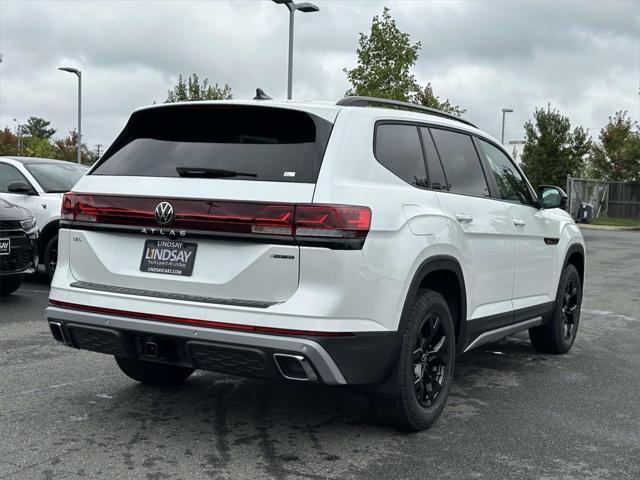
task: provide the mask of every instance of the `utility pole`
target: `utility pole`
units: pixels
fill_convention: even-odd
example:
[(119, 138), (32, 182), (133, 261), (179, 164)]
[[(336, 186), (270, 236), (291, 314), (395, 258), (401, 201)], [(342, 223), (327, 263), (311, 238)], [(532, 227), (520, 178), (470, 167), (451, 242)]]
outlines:
[(97, 144), (96, 147), (96, 152), (97, 158), (100, 158), (100, 152), (102, 144)]

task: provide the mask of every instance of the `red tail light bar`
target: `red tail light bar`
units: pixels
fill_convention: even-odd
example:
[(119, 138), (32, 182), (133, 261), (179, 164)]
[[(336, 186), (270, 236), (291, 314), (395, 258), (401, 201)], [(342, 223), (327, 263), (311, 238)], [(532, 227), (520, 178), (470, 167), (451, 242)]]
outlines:
[[(224, 201), (200, 199), (172, 199), (70, 193), (64, 195), (61, 216), (62, 225), (78, 228), (91, 228), (117, 226), (119, 231), (134, 231), (140, 234), (140, 228), (182, 231), (200, 236), (204, 234), (227, 237), (237, 235), (247, 238), (280, 239), (307, 245), (329, 246), (333, 248), (361, 248), (369, 231), (371, 222), (371, 211), (368, 207), (343, 205), (273, 203)], [(161, 202), (169, 202), (172, 214), (163, 218), (155, 213)]]
[(259, 333), (303, 336), (326, 337), (344, 337), (353, 336), (354, 334), (350, 332), (313, 331), (249, 325), (187, 318), (157, 314), (138, 312), (86, 305), (72, 303), (51, 299), (50, 298), (49, 305), (58, 307), (104, 314), (147, 320), (188, 325), (202, 326), (211, 328), (233, 330), (247, 331)]

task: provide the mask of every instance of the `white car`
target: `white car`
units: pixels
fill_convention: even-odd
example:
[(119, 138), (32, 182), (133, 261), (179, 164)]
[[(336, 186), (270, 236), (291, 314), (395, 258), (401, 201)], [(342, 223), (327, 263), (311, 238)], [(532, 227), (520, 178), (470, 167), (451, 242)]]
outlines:
[(497, 141), (464, 120), (434, 110), (380, 99), (349, 97), (335, 104), (262, 100), (206, 102), (155, 105), (134, 112), (123, 131), (100, 160), (63, 199), (58, 260), (46, 315), (54, 338), (70, 346), (114, 355), (125, 375), (150, 385), (184, 381), (196, 368), (262, 378), (361, 386), (370, 393), (376, 410), (387, 423), (403, 429), (416, 430), (428, 427), (440, 414), (452, 384), (456, 354), (526, 329), (536, 350), (563, 354), (571, 348), (578, 328), (585, 263), (584, 239), (571, 217), (561, 209), (567, 198), (560, 188), (545, 186), (536, 191)]
[(63, 193), (69, 191), (81, 176), (87, 171), (88, 167), (65, 161), (31, 157), (6, 157), (0, 157), (0, 198), (27, 209), (36, 220), (36, 225), (39, 231), (39, 258), (44, 265), (48, 276), (52, 278), (57, 262), (57, 240), (58, 226)]

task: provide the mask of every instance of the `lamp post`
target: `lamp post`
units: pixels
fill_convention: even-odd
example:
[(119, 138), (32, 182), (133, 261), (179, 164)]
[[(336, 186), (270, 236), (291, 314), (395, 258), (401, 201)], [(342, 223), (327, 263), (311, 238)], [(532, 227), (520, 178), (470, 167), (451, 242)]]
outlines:
[(59, 67), (58, 70), (64, 71), (75, 74), (78, 79), (78, 110), (77, 133), (77, 163), (80, 165), (81, 161), (82, 133), (81, 132), (81, 98), (82, 72), (77, 69), (69, 67)]
[(288, 66), (288, 78), (287, 99), (292, 99), (292, 80), (293, 58), (293, 48), (294, 26), (294, 13), (298, 10), (304, 13), (310, 13), (319, 11), (319, 7), (311, 3), (306, 2), (300, 3), (294, 3), (293, 0), (273, 0), (274, 3), (279, 4), (283, 4), (289, 9), (289, 43)]
[(501, 140), (501, 144), (504, 145), (504, 141), (505, 123), (505, 114), (508, 113), (512, 113), (513, 111), (512, 109), (508, 108), (503, 108), (502, 111), (502, 129)]
[(18, 148), (19, 154), (21, 157), (23, 152), (22, 143), (22, 127), (19, 122), (16, 118), (13, 118), (13, 122), (17, 123), (16, 124), (16, 135), (18, 139)]

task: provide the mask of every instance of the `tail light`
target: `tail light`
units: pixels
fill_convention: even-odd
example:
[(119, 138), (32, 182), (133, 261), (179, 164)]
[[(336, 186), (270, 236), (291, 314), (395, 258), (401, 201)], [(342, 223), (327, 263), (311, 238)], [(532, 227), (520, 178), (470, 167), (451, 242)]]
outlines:
[(72, 193), (65, 193), (63, 197), (61, 216), (61, 220), (84, 222), (97, 222), (97, 210), (93, 202), (92, 196), (88, 195), (79, 195)]
[(368, 207), (336, 205), (296, 205), (295, 214), (295, 237), (363, 238), (369, 232), (371, 220), (371, 211)]
[[(126, 227), (136, 227), (135, 232), (140, 233), (139, 227), (154, 229), (175, 230), (184, 230), (188, 232), (197, 232), (199, 236), (210, 234), (214, 236), (240, 236), (247, 239), (262, 239), (294, 241), (301, 245), (327, 246), (335, 248), (361, 248), (371, 225), (371, 211), (368, 207), (342, 205), (269, 203), (224, 201), (196, 199), (170, 199), (70, 193), (64, 195), (61, 216), (62, 223), (80, 228), (87, 223), (105, 227), (118, 225), (118, 231), (127, 231)], [(155, 211), (159, 203), (164, 201), (171, 203), (174, 213), (173, 220), (161, 226), (156, 220)]]

